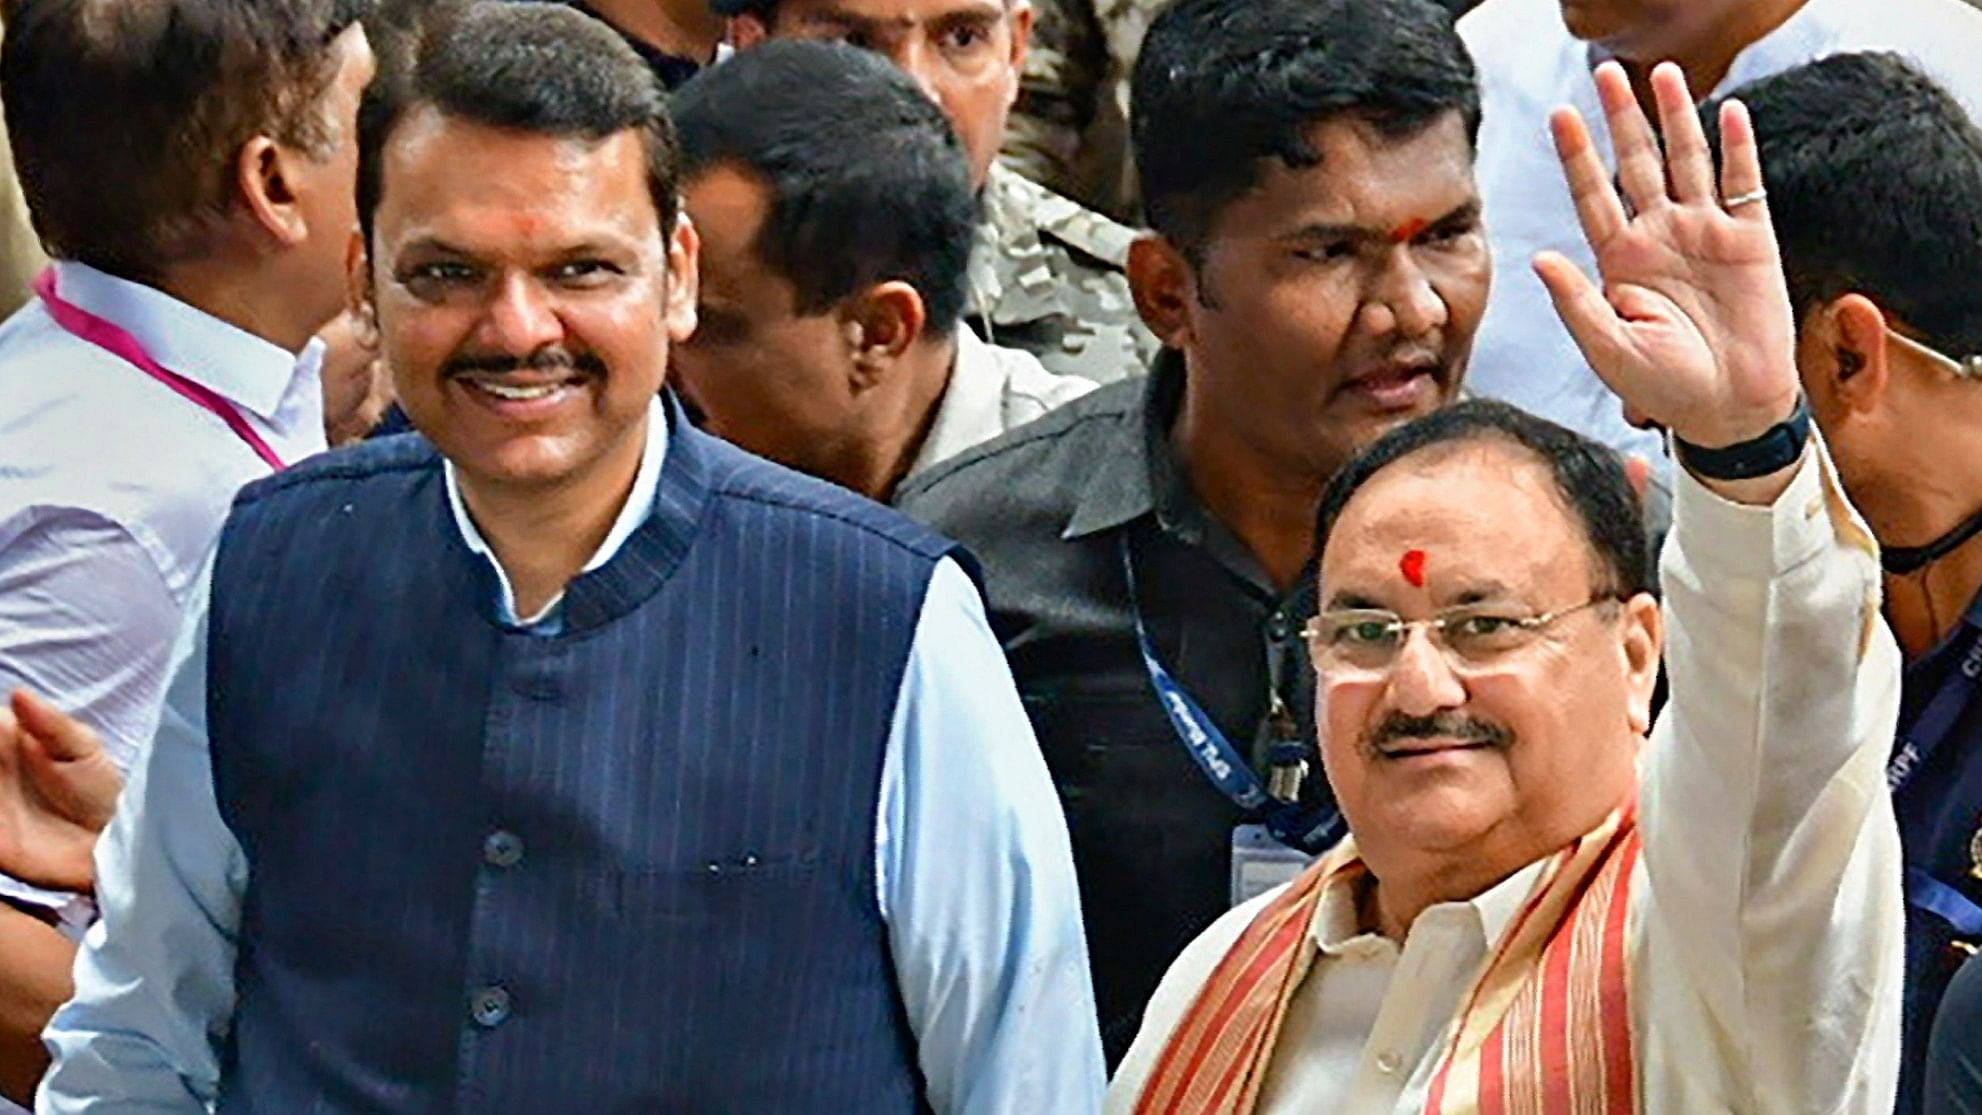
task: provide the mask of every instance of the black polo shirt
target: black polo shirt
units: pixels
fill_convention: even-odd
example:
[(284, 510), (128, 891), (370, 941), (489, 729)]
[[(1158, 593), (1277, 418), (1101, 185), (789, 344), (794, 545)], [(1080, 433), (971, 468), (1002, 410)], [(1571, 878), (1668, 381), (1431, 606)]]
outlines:
[[(1305, 575), (1289, 592), (1278, 592), (1242, 543), (1199, 504), (1171, 446), (1170, 429), (1182, 401), (1182, 357), (1166, 351), (1149, 376), (1114, 383), (911, 480), (897, 499), (898, 507), (961, 542), (983, 563), (991, 622), (1006, 652), (1068, 814), (1109, 1065), (1124, 1055), (1161, 976), (1184, 947), (1229, 907), (1231, 842), (1235, 826), (1260, 819), (1236, 807), (1201, 772), (1158, 702), (1139, 650), (1123, 561), (1125, 542), (1134, 562), (1142, 615), (1162, 663), (1265, 777), (1267, 750), (1280, 730), (1291, 730), (1312, 749), (1314, 685), (1299, 630), (1316, 609), (1314, 577)], [(1305, 797), (1327, 802), (1318, 760), (1313, 760)], [(1275, 694), (1286, 711), (1275, 724)]]

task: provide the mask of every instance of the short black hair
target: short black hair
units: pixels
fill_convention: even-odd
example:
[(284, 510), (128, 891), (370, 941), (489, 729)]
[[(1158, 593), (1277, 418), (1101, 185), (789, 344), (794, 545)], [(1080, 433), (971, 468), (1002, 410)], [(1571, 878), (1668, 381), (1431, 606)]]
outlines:
[(1474, 399), (1456, 403), (1388, 432), (1339, 470), (1324, 493), (1317, 524), (1317, 553), (1323, 550), (1347, 502), (1372, 478), (1394, 463), (1435, 447), (1498, 442), (1523, 448), (1545, 466), (1562, 501), (1580, 522), (1595, 560), (1599, 583), (1593, 586), (1593, 596), (1625, 599), (1654, 591), (1652, 560), (1642, 507), (1617, 451), (1571, 430), (1499, 401)]
[[(1958, 357), (1982, 352), (1982, 134), (1959, 102), (1912, 63), (1894, 53), (1836, 54), (1748, 84), (1730, 93), (1747, 104), (1754, 122), (1772, 217), (1796, 319), (1846, 293), (1861, 293), (1923, 335), (1927, 342)], [(1713, 147), (1718, 152), (1719, 101), (1701, 108)]]
[(664, 235), (672, 231), (678, 209), (678, 152), (664, 93), (652, 71), (617, 33), (599, 21), (558, 3), (479, 0), (428, 6), (421, 0), (412, 0), (379, 40), (380, 70), (367, 93), (360, 117), (359, 218), (368, 245), (381, 198), (384, 152), (393, 131), (414, 110), (430, 106), (446, 116), (484, 126), (564, 138), (605, 139), (629, 130), (638, 131), (645, 150), (650, 191)]
[(336, 138), (321, 101), (337, 73), (339, 57), (327, 47), (370, 10), (365, 0), (157, 0), (145, 4), (102, 0), (10, 0), (5, 5), (5, 47), (0, 52), (0, 87), (17, 170), (36, 231), (49, 252), (131, 280), (156, 280), (164, 268), (201, 254), (233, 204), (236, 156), (249, 140), (264, 134), (315, 155), (326, 151)]
[(1411, 137), (1448, 114), (1458, 113), (1476, 143), (1481, 111), (1474, 66), (1446, 11), (1427, 0), (1176, 0), (1152, 24), (1135, 67), (1132, 84), (1132, 134), (1135, 161), (1150, 225), (1197, 262), (1215, 219), (1228, 204), (1260, 184), (1269, 157), (1295, 168), (1315, 167), (1320, 158), (1307, 137), (1313, 125), (1342, 116), (1366, 121), (1388, 138)]
[(819, 313), (873, 284), (896, 279), (911, 284), (925, 300), (931, 335), (949, 336), (960, 321), (967, 301), (968, 267), (980, 215), (966, 154), (943, 112), (904, 74), (879, 55), (840, 44), (792, 41), (764, 44), (697, 76), (677, 92), (672, 106), (679, 131), (685, 180), (722, 165), (742, 170), (769, 186), (771, 206), (753, 247), (759, 260), (795, 285), (801, 314)]

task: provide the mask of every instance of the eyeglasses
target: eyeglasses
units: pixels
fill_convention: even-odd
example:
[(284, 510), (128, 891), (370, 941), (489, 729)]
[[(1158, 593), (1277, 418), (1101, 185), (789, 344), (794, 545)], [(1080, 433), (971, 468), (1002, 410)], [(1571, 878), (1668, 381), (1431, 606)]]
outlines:
[(1321, 612), (1303, 628), (1313, 667), (1320, 673), (1337, 676), (1382, 674), (1390, 671), (1413, 630), (1424, 629), (1455, 670), (1490, 668), (1536, 641), (1548, 627), (1574, 614), (1618, 600), (1614, 595), (1601, 595), (1577, 605), (1538, 615), (1526, 613), (1516, 604), (1466, 605), (1445, 610), (1428, 619), (1407, 621), (1395, 613), (1384, 609), (1340, 609)]
[(1941, 366), (1957, 377), (1982, 379), (1982, 354), (1971, 355), (1958, 359), (1889, 328), (1886, 335), (1915, 353)]

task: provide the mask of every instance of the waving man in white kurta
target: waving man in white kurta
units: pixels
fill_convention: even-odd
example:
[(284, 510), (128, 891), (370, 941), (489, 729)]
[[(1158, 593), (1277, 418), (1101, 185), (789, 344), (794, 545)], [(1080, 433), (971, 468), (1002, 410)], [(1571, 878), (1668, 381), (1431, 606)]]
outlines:
[[(1601, 288), (1559, 256), (1535, 265), (1592, 368), (1639, 414), (1670, 430), (1682, 470), (1657, 604), (1625, 474), (1606, 449), (1501, 404), (1466, 402), (1390, 434), (1338, 476), (1323, 506), (1322, 612), (1309, 627), (1324, 762), (1354, 835), (1288, 887), (1232, 911), (1173, 966), (1108, 1097), (1111, 1113), (1195, 1115), (1542, 1112), (1683, 1115), (1890, 1111), (1897, 1071), (1902, 924), (1899, 847), (1882, 773), (1896, 711), (1898, 657), (1877, 615), (1878, 570), (1871, 541), (1845, 500), (1799, 395), (1788, 306), (1749, 120), (1739, 103), (1725, 107), (1720, 181), (1681, 73), (1669, 64), (1654, 74), (1665, 154), (1614, 63), (1596, 74), (1618, 158), (1621, 200), (1579, 116), (1565, 109), (1552, 120), (1556, 147), (1601, 272)], [(1649, 710), (1662, 653), (1672, 701), (1654, 728)]]

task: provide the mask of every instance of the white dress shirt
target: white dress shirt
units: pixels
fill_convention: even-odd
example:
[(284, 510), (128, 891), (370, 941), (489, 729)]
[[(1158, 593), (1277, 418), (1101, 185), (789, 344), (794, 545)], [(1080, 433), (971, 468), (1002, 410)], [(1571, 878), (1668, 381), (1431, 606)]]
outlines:
[[(270, 471), (262, 459), (218, 418), (124, 360), (61, 329), (36, 299), (0, 327), (0, 696), (19, 686), (35, 691), (100, 733), (111, 759), (126, 769), (156, 724), (171, 651), (185, 620), (185, 610), (238, 487)], [(319, 345), (313, 341), (300, 357), (158, 291), (72, 262), (55, 265), (60, 297), (132, 334), (160, 364), (230, 402), (285, 462), (324, 449)], [(0, 894), (57, 908), (71, 918), (86, 906), (0, 878)]]
[(929, 432), (909, 472), (910, 476), (1032, 420), (1099, 387), (1097, 381), (1049, 372), (1030, 352), (986, 344), (964, 325), (956, 328), (956, 351), (951, 375)]
[[(1500, 398), (1628, 452), (1648, 457), (1665, 474), (1671, 469), (1658, 435), (1625, 424), (1619, 401), (1588, 368), (1530, 265), (1539, 250), (1558, 250), (1594, 277), (1594, 258), (1583, 236), (1548, 131), (1547, 116), (1557, 105), (1574, 105), (1592, 125), (1593, 137), (1606, 166), (1615, 166), (1591, 73), (1608, 54), (1569, 35), (1561, 15), (1561, 0), (1489, 0), (1460, 21), (1459, 28), (1479, 70), (1484, 110), (1476, 172), (1493, 256), (1493, 287), (1471, 359), (1467, 383), (1482, 396)], [(1957, 0), (1810, 0), (1794, 16), (1740, 53), (1711, 96), (1833, 53), (1879, 49), (1907, 54), (1982, 119), (1982, 14)]]
[[(1662, 558), (1672, 698), (1641, 757), (1640, 816), (1643, 843), (1629, 920), (1633, 1033), (1642, 1110), (1655, 1115), (1890, 1115), (1898, 1077), (1903, 939), (1900, 848), (1884, 771), (1899, 699), (1899, 655), (1878, 613), (1879, 572), (1869, 534), (1853, 516), (1819, 447), (1772, 509), (1740, 507), (1719, 499), (1682, 470), (1676, 489), (1676, 524)], [(1334, 887), (1312, 926), (1315, 965), (1295, 994), (1262, 1090), (1259, 1115), (1418, 1115), (1465, 994), (1537, 879), (1534, 863), (1473, 900), (1429, 907), (1412, 925), (1402, 946), (1358, 930), (1350, 887)], [(1188, 948), (1167, 974), (1107, 1097), (1108, 1113), (1129, 1113), (1175, 1025), (1246, 924), (1277, 891), (1228, 913)]]
[[(1099, 1110), (1104, 1073), (1071, 853), (1060, 805), (975, 586), (954, 561), (940, 562), (925, 596), (885, 750), (876, 822), (877, 899), (889, 932), (906, 1017), (916, 1037), (928, 1096), (937, 1115), (1081, 1115)], [(218, 1087), (221, 1042), (234, 1008), (233, 965), (247, 870), (241, 850), (217, 811), (206, 732), (205, 585), (183, 641), (158, 734), (136, 771), (96, 855), (103, 919), (89, 931), (76, 968), (77, 997), (58, 1012), (46, 1035), (56, 1060), (38, 1099), (43, 1115), (204, 1110)], [(588, 569), (604, 565), (651, 512), (665, 452), (665, 437), (650, 439), (630, 497)], [(488, 550), (456, 495), (455, 521), (472, 550)], [(559, 614), (554, 603), (532, 628), (550, 634)], [(503, 618), (514, 620), (513, 596), (503, 578)], [(651, 429), (665, 422), (657, 403)]]

